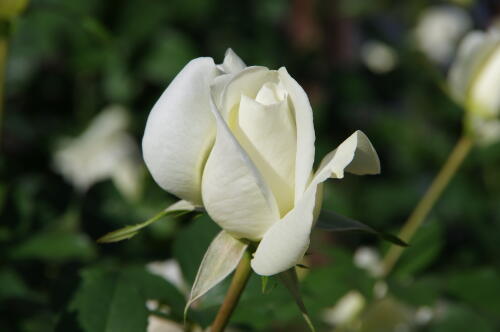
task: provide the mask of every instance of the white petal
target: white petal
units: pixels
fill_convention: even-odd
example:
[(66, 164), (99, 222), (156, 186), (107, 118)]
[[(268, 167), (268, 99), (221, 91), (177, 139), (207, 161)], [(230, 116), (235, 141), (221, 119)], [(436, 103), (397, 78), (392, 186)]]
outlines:
[(213, 83), (211, 87), (211, 95), (216, 105), (221, 105), (223, 94), (224, 91), (228, 83), (234, 78), (235, 74), (224, 74), (215, 78)]
[(264, 275), (273, 275), (284, 271), (294, 266), (301, 260), (309, 246), (309, 240), (313, 219), (313, 215), (316, 199), (316, 191), (318, 186), (314, 185), (309, 187), (297, 204), (284, 218), (273, 225), (264, 236), (257, 249), (251, 263), (252, 268), (257, 274)]
[(280, 81), (288, 92), (293, 105), (296, 125), (297, 129), (297, 145), (295, 173), (295, 202), (298, 202), (305, 190), (311, 175), (314, 159), (314, 147), (315, 135), (313, 121), (312, 109), (307, 96), (305, 92), (302, 88), (288, 73), (284, 67), (278, 70)]
[(359, 175), (372, 174), (376, 174), (380, 173), (380, 162), (376, 152), (368, 138), (363, 132), (358, 130), (342, 143), (333, 151), (323, 158), (322, 162), (311, 183), (311, 185), (320, 183), (324, 181), (328, 178), (343, 178), (345, 171)]
[(164, 189), (181, 198), (201, 205), (201, 197), (200, 190), (202, 167), (213, 141), (215, 130), (215, 124), (209, 107), (210, 86), (218, 73), (212, 58), (197, 58), (188, 63), (167, 88), (153, 108), (147, 122), (142, 144), (144, 159), (148, 168), (156, 182)]
[(258, 241), (271, 225), (279, 219), (278, 208), (274, 197), (258, 170), (235, 138), (214, 104), (212, 102), (212, 110), (217, 123), (217, 129), (216, 140), (212, 151), (209, 156), (204, 170), (202, 186), (203, 203), (210, 217), (225, 230), (238, 238), (246, 238)]
[(240, 102), (241, 95), (244, 95), (253, 99), (254, 99), (265, 82), (278, 82), (276, 71), (271, 71), (264, 67), (253, 66), (245, 68), (244, 70), (233, 76), (231, 80), (227, 84), (222, 94), (221, 103), (217, 105), (223, 116), (225, 118), (230, 111)]
[(236, 239), (224, 231), (221, 231), (211, 243), (204, 256), (197, 273), (185, 310), (186, 311), (192, 303), (202, 296), (224, 279), (234, 270), (240, 261), (248, 245)]
[(258, 102), (264, 105), (270, 105), (274, 104), (279, 103), (285, 100), (287, 93), (282, 84), (277, 84), (272, 82), (268, 82), (263, 85), (258, 92), (255, 99)]
[(276, 198), (280, 211), (280, 215), (284, 216), (294, 205), (294, 186), (296, 143), (296, 132), (294, 120), (286, 101), (269, 105), (264, 105), (243, 95), (241, 99), (239, 109), (234, 111), (239, 114), (231, 115), (230, 119), (236, 118), (234, 123), (230, 122), (230, 127), (243, 148), (257, 167)]
[(283, 271), (295, 265), (301, 260), (309, 245), (309, 239), (311, 230), (320, 201), (322, 192), (321, 184), (329, 177), (342, 178), (344, 170), (357, 174), (375, 174), (380, 172), (380, 164), (376, 153), (367, 137), (360, 131), (356, 131), (335, 150), (325, 157), (317, 173), (296, 205), (284, 218), (276, 223), (266, 232), (255, 253), (254, 258), (251, 263), (255, 272), (262, 275), (272, 275)]
[(239, 56), (230, 48), (229, 47), (226, 51), (223, 63), (222, 64), (217, 66), (217, 68), (227, 74), (232, 73), (237, 73), (246, 68), (245, 64)]

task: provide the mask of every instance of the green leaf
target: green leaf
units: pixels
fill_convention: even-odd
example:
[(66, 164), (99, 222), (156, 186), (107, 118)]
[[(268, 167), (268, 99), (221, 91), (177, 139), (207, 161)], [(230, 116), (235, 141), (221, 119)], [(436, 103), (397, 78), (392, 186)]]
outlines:
[(24, 242), (14, 247), (10, 252), (10, 257), (14, 259), (38, 259), (56, 262), (60, 262), (77, 259), (80, 260), (86, 260), (95, 256), (95, 248), (89, 238), (83, 234), (60, 231), (53, 231), (36, 234)]
[(28, 288), (19, 274), (14, 270), (7, 268), (2, 268), (0, 271), (0, 300), (8, 298), (14, 298), (25, 297), (31, 294), (30, 290)]
[(177, 321), (181, 321), (185, 304), (185, 297), (175, 286), (163, 278), (147, 271), (142, 267), (132, 267), (134, 268), (129, 268), (122, 272), (128, 280), (132, 281), (146, 300), (156, 300), (169, 307), (171, 311), (170, 313)]
[(334, 306), (341, 297), (351, 290), (358, 290), (367, 298), (372, 297), (375, 282), (373, 278), (368, 275), (367, 271), (355, 266), (352, 256), (352, 252), (338, 248), (327, 247), (323, 252), (327, 254), (326, 258), (329, 263), (322, 266), (318, 266), (308, 272), (307, 276), (302, 283), (303, 287), (307, 290), (307, 295), (309, 299), (314, 299), (309, 306), (311, 311), (312, 309), (321, 310), (326, 307)]
[(286, 326), (292, 321), (296, 322), (298, 317), (297, 310), (297, 306), (293, 300), (291, 301), (289, 292), (283, 284), (279, 280), (277, 275), (269, 278), (266, 294), (262, 294), (262, 285), (261, 276), (252, 273), (243, 293), (236, 309), (231, 317), (232, 324), (248, 327), (252, 331), (272, 331), (281, 326)]
[(309, 328), (313, 332), (315, 332), (315, 329), (309, 316), (306, 308), (304, 304), (300, 293), (299, 284), (295, 268), (292, 268), (288, 270), (279, 274), (279, 277), (294, 299), (301, 312), (304, 319)]
[(122, 267), (116, 270), (105, 270), (101, 268), (90, 268), (82, 272), (82, 283), (78, 289), (70, 306), (68, 314), (76, 313), (77, 320), (85, 332), (124, 332), (145, 331), (149, 314), (146, 305), (146, 300), (156, 300), (169, 307), (169, 315), (178, 321), (182, 320), (182, 315), (185, 302), (184, 297), (177, 288), (161, 277), (148, 272), (144, 267)]
[[(189, 60), (196, 56), (195, 48), (191, 41), (187, 38), (182, 33), (174, 31), (168, 31), (160, 34), (154, 39), (150, 50), (145, 55), (142, 67), (143, 75), (148, 79), (157, 83), (162, 83), (171, 79), (178, 73)], [(165, 61), (165, 59), (169, 59), (169, 61)]]
[(457, 306), (450, 306), (436, 323), (434, 323), (429, 330), (431, 332), (468, 332), (472, 331), (477, 332), (492, 332), (496, 330), (492, 327), (490, 322), (473, 311), (465, 307)]
[(7, 196), (7, 186), (4, 184), (0, 184), (0, 212), (2, 212), (5, 205), (6, 200)]
[(334, 232), (349, 231), (362, 231), (374, 234), (378, 236), (382, 239), (392, 243), (401, 246), (406, 247), (409, 245), (403, 241), (396, 236), (385, 232), (379, 231), (365, 224), (353, 219), (343, 216), (332, 211), (326, 210), (322, 210), (316, 226), (321, 229)]
[(398, 263), (397, 262), (395, 273), (400, 276), (414, 276), (417, 272), (421, 271), (430, 265), (438, 256), (443, 244), (442, 241), (442, 226), (435, 220), (431, 220), (419, 228), (411, 242), (411, 246), (404, 250)]
[(168, 215), (179, 216), (185, 214), (194, 210), (195, 208), (193, 205), (186, 201), (179, 201), (153, 217), (146, 221), (139, 224), (126, 226), (126, 227), (116, 230), (105, 235), (98, 239), (97, 242), (102, 243), (108, 243), (117, 242), (131, 238), (138, 234), (140, 230), (150, 225)]
[(79, 322), (85, 332), (128, 332), (145, 331), (147, 327), (148, 311), (145, 305), (146, 300), (139, 287), (132, 278), (128, 278), (126, 274), (118, 271), (105, 271), (97, 269), (90, 269), (82, 272), (83, 283), (77, 293), (71, 306), (77, 313)]
[(192, 285), (195, 279), (199, 267), (203, 257), (209, 246), (220, 229), (207, 215), (201, 215), (201, 216), (191, 221), (189, 225), (178, 232), (173, 243), (173, 256), (178, 261), (185, 279), (189, 285)]
[(393, 295), (405, 303), (410, 304), (416, 307), (423, 306), (427, 306), (432, 307), (442, 292), (442, 282), (438, 277), (432, 276), (427, 276), (420, 278), (418, 278), (409, 283), (407, 279), (400, 280), (392, 277), (389, 287)]
[(498, 295), (500, 292), (500, 274), (494, 269), (485, 267), (485, 268), (466, 271), (461, 270), (447, 277), (447, 288), (450, 293), (467, 302), (475, 307), (480, 308), (487, 312), (494, 314), (500, 313), (500, 299)]

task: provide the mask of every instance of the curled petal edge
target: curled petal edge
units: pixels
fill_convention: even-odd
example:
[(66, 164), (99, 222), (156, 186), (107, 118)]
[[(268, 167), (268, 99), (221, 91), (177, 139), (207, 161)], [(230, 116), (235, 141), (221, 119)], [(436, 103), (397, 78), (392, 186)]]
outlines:
[(359, 175), (366, 174), (378, 174), (380, 170), (380, 163), (374, 148), (365, 134), (360, 131), (357, 131), (324, 158), (319, 169), (300, 200), (292, 210), (283, 218), (272, 226), (264, 235), (257, 249), (251, 262), (251, 266), (257, 274), (267, 276), (282, 272), (294, 266), (301, 260), (309, 246), (311, 229), (313, 225), (317, 194), (320, 184), (328, 178), (342, 178), (345, 171)]

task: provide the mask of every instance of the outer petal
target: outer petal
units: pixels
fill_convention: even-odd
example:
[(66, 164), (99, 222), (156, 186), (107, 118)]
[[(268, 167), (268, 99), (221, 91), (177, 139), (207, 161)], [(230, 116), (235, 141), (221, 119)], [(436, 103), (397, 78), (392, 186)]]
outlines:
[(245, 64), (234, 52), (230, 47), (226, 51), (225, 57), (223, 63), (219, 65), (217, 65), (217, 69), (224, 73), (216, 78), (213, 83), (211, 87), (212, 97), (214, 98), (216, 105), (220, 105), (221, 103), (222, 94), (227, 85), (235, 76), (237, 74), (246, 68)]
[(309, 246), (309, 240), (313, 219), (313, 212), (315, 204), (316, 191), (318, 186), (311, 186), (301, 198), (297, 205), (281, 220), (274, 224), (264, 236), (257, 249), (251, 263), (252, 268), (257, 274), (264, 275), (273, 275), (284, 271), (294, 266), (301, 260)]
[(298, 263), (302, 258), (308, 247), (311, 228), (313, 224), (316, 202), (318, 189), (320, 190), (321, 183), (330, 177), (337, 178), (342, 178), (345, 170), (359, 175), (364, 174), (374, 174), (379, 173), (380, 169), (379, 159), (368, 138), (360, 131), (356, 131), (336, 149), (325, 157), (318, 171), (295, 207), (281, 220), (273, 225), (264, 236), (257, 249), (251, 264), (255, 272), (262, 275), (272, 275), (284, 271)]
[(273, 223), (280, 219), (276, 200), (256, 167), (233, 135), (216, 107), (212, 102), (212, 111), (215, 117), (217, 125), (217, 131), (215, 144), (204, 169), (202, 188), (203, 202), (209, 216), (226, 231), (238, 238), (247, 238), (253, 240), (260, 240), (262, 236)]
[(376, 152), (368, 138), (363, 132), (358, 130), (331, 152), (324, 157), (317, 172), (312, 180), (311, 185), (320, 183), (324, 181), (328, 178), (344, 178), (344, 170), (357, 175), (376, 174), (380, 173), (380, 162)]
[(284, 67), (278, 70), (280, 80), (289, 94), (293, 105), (296, 125), (297, 129), (297, 147), (295, 173), (295, 202), (297, 203), (304, 192), (310, 178), (312, 171), (315, 150), (314, 146), (315, 136), (313, 121), (312, 109), (307, 96), (305, 92), (302, 88), (288, 73)]
[(230, 48), (229, 47), (226, 51), (224, 59), (222, 64), (217, 66), (217, 68), (227, 74), (230, 73), (235, 73), (239, 72), (245, 68), (246, 68), (246, 66), (242, 59)]
[(211, 58), (197, 58), (188, 63), (168, 87), (154, 106), (148, 118), (142, 144), (144, 160), (155, 181), (164, 189), (181, 198), (201, 205), (201, 195), (200, 191), (202, 167), (213, 141), (215, 126), (209, 105), (210, 91), (210, 86), (217, 74), (216, 66)]

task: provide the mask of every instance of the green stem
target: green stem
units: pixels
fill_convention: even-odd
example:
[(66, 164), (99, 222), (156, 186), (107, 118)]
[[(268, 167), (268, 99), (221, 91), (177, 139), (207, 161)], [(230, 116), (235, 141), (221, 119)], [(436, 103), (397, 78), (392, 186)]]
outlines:
[[(472, 139), (464, 135), (458, 141), (439, 173), (406, 222), (399, 234), (399, 238), (408, 243), (416, 231), (422, 223), (446, 187), (469, 152), (473, 144)], [(392, 245), (383, 260), (383, 272), (386, 277), (391, 271), (405, 248), (396, 245)]]
[(0, 35), (0, 145), (1, 145), (3, 133), (4, 106), (4, 93), (6, 64), (7, 60), (8, 41), (8, 37), (5, 35)]
[(222, 332), (225, 328), (236, 306), (249, 278), (251, 270), (250, 263), (250, 253), (246, 251), (235, 271), (232, 281), (223, 303), (220, 308), (212, 325), (211, 332)]

